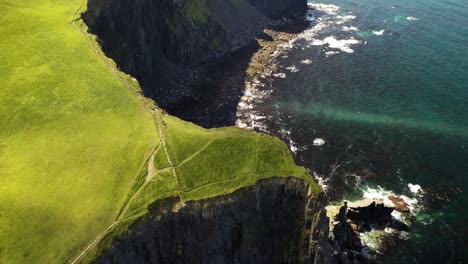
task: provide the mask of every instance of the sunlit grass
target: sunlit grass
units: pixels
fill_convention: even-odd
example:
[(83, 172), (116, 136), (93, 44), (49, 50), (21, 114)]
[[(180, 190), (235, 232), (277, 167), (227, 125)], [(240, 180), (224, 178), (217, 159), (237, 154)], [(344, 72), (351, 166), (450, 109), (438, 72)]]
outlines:
[(143, 164), (146, 154), (157, 143), (157, 134), (151, 116), (131, 93), (110, 72), (90, 47), (88, 40), (72, 26), (71, 21), (82, 1), (7, 0), (0, 3), (0, 235), (0, 263), (64, 263), (73, 255), (112, 223), (133, 181)]
[[(72, 19), (82, 3), (78, 0), (65, 1), (51, 0), (7, 0), (0, 3), (0, 251), (0, 263), (65, 263), (75, 257), (101, 234), (104, 244), (90, 250), (97, 253), (103, 245), (108, 246), (114, 235), (125, 231), (129, 222), (119, 222), (145, 214), (147, 206), (169, 196), (178, 196), (185, 200), (201, 199), (229, 193), (240, 188), (254, 184), (259, 179), (275, 176), (294, 176), (304, 179), (318, 192), (318, 187), (304, 168), (295, 165), (286, 145), (278, 139), (250, 131), (233, 128), (207, 130), (167, 115), (162, 117), (167, 150), (159, 142), (159, 132), (151, 114), (128, 88), (128, 82), (134, 82), (122, 73), (117, 77), (113, 63), (103, 58), (92, 37), (75, 28)], [(148, 164), (154, 164), (154, 175), (147, 172)], [(117, 220), (119, 221), (109, 233), (102, 233)], [(87, 29), (79, 20), (76, 26)]]

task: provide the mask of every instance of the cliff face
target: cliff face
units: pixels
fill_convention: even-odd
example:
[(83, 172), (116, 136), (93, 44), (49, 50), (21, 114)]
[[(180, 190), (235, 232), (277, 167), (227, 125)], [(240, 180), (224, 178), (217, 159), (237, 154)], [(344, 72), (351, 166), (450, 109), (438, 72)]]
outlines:
[(190, 89), (187, 84), (196, 81), (199, 77), (201, 66), (205, 63), (243, 45), (254, 37), (265, 25), (269, 18), (275, 18), (306, 9), (306, 0), (194, 0), (136, 0), (132, 1), (114, 0), (88, 0), (88, 11), (81, 16), (89, 27), (91, 32), (99, 37), (103, 51), (110, 57), (116, 61), (120, 69), (139, 80), (146, 96), (155, 99), (159, 105), (163, 107), (190, 93)]
[(99, 257), (95, 263), (335, 263), (328, 241), (328, 219), (319, 198), (310, 195), (309, 187), (304, 181), (294, 178), (273, 178), (259, 181), (256, 185), (239, 190), (229, 195), (198, 201), (189, 202), (182, 205), (175, 197), (153, 206), (151, 213), (142, 220), (132, 226), (124, 236), (114, 240), (113, 248)]
[[(113, 240), (111, 248), (99, 256), (95, 263), (334, 263), (338, 261), (334, 256), (328, 238), (329, 222), (320, 198), (312, 196), (308, 186), (304, 181), (294, 178), (273, 178), (260, 181), (253, 186), (239, 190), (229, 195), (182, 204), (177, 198), (160, 201), (152, 206), (150, 213), (131, 225), (128, 231)], [(136, 0), (132, 1), (114, 0), (88, 0), (88, 12), (82, 15), (92, 33), (96, 34), (105, 53), (116, 61), (120, 69), (138, 79), (146, 95), (155, 99), (160, 106), (164, 107), (176, 101), (186, 94), (190, 94), (189, 83), (198, 81), (206, 63), (238, 49), (249, 42), (263, 30), (271, 19), (305, 10), (307, 0)]]

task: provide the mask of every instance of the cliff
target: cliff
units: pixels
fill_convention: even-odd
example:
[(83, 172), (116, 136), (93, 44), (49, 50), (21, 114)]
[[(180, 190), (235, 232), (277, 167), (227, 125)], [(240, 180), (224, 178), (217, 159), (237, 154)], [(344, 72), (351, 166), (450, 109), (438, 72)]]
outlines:
[[(230, 194), (199, 200), (182, 200), (176, 196), (155, 201), (148, 209), (147, 213), (130, 225), (117, 228), (117, 233), (108, 235), (85, 260), (97, 263), (334, 263), (339, 260), (332, 253), (331, 245), (328, 240), (329, 224), (321, 199), (306, 181), (296, 178), (270, 178), (261, 180), (252, 185), (239, 189)], [(151, 97), (163, 108), (175, 102), (185, 95), (190, 95), (190, 84), (202, 78), (207, 63), (234, 52), (246, 45), (262, 32), (272, 20), (306, 10), (306, 0), (283, 1), (279, 0), (143, 0), (131, 1), (89, 0), (87, 11), (82, 16), (92, 33), (97, 35), (104, 53), (116, 61), (120, 69), (138, 79), (145, 95)], [(272, 163), (275, 157), (270, 157), (266, 163)]]
[(229, 52), (235, 50), (251, 41), (266, 25), (269, 20), (306, 10), (306, 0), (292, 0), (288, 1), (276, 0), (145, 0), (128, 1), (102, 0), (89, 0), (87, 10), (82, 16), (91, 32), (99, 37), (101, 46), (106, 55), (114, 59), (121, 70), (138, 79), (145, 95), (156, 100), (159, 106), (164, 107), (175, 102), (183, 96), (190, 94), (190, 84), (196, 82), (202, 73), (204, 64)]
[(113, 240), (111, 248), (106, 250), (96, 259), (94, 263), (334, 263), (338, 260), (333, 257), (328, 241), (328, 220), (320, 198), (314, 196), (308, 184), (298, 178), (271, 178), (257, 182), (252, 186), (241, 189), (228, 195), (182, 204), (178, 198), (169, 198), (153, 205), (149, 214), (130, 226), (128, 230)]

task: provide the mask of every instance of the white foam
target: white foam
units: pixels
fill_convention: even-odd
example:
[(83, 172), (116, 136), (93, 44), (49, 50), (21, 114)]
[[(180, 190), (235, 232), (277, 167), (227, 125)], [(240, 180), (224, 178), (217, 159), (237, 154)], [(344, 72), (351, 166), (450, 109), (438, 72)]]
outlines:
[(401, 231), (399, 234), (399, 238), (403, 240), (407, 240), (411, 238), (409, 237), (411, 237), (409, 232), (405, 231)]
[(340, 9), (337, 5), (318, 3), (308, 3), (309, 7), (321, 12), (320, 13), (320, 17), (317, 18), (317, 22), (311, 29), (307, 30), (300, 35), (300, 38), (304, 39), (310, 43), (305, 47), (316, 46), (324, 46), (331, 49), (337, 49), (333, 51), (326, 51), (325, 54), (327, 57), (338, 53), (338, 51), (349, 53), (353, 53), (354, 51), (351, 46), (361, 44), (363, 43), (351, 36), (338, 39), (334, 36), (329, 36), (322, 39), (319, 36), (326, 33), (330, 30), (336, 31), (337, 25), (341, 25), (343, 33), (351, 32), (360, 30), (355, 26), (347, 24), (349, 23), (357, 17), (350, 12), (343, 14), (339, 14)]
[(327, 57), (328, 57), (332, 55), (338, 54), (341, 52), (335, 51), (329, 51), (325, 52), (325, 53)]
[(308, 3), (309, 8), (311, 8), (319, 11), (324, 12), (328, 14), (336, 14), (336, 13), (339, 9), (339, 7), (335, 5), (331, 4), (317, 3)]
[(351, 20), (357, 19), (356, 18), (356, 16), (352, 15), (347, 15), (345, 16), (336, 16), (337, 21), (334, 23), (337, 25), (341, 25)]
[(316, 39), (312, 41), (311, 45), (317, 46), (324, 45), (328, 46), (329, 48), (336, 49), (340, 50), (347, 53), (354, 53), (354, 51), (351, 47), (351, 46), (361, 44), (361, 41), (354, 38), (353, 37), (349, 39), (338, 39), (333, 36), (329, 36), (322, 40)]
[(301, 71), (294, 65), (290, 66), (285, 68), (291, 72), (291, 73), (295, 73)]
[(410, 16), (406, 18), (407, 20), (412, 21), (416, 21), (421, 20), (419, 18), (411, 16)]
[(328, 186), (327, 181), (326, 179), (315, 172), (313, 172), (314, 177), (317, 183), (321, 186), (324, 191), (327, 191), (329, 188), (329, 184)]
[(401, 222), (405, 222), (405, 220), (401, 212), (394, 210), (393, 210), (391, 214), (392, 217), (397, 220)]
[(307, 65), (312, 63), (313, 62), (309, 59), (304, 59), (306, 60), (302, 60), (301, 63), (303, 64), (307, 64)]
[(407, 185), (411, 192), (413, 193), (417, 193), (421, 191), (422, 191), (422, 189), (420, 185), (416, 184), (408, 183), (408, 185)]
[(358, 31), (359, 29), (357, 27), (353, 26), (343, 26), (342, 30), (346, 32), (354, 31)]
[(254, 110), (256, 105), (265, 101), (265, 99), (269, 97), (273, 90), (265, 88), (265, 83), (262, 83), (259, 79), (255, 79), (251, 82), (246, 83), (245, 90), (243, 95), (237, 106), (237, 114), (236, 126), (243, 128), (257, 129), (261, 131), (266, 131), (267, 128), (263, 121), (268, 118), (260, 112)]
[(371, 32), (374, 33), (372, 34), (379, 36), (383, 35), (385, 31), (386, 30), (382, 30), (378, 31), (375, 30)]
[(314, 138), (313, 145), (316, 146), (321, 146), (325, 144), (326, 142), (324, 139), (320, 138), (316, 138), (315, 140)]
[(282, 79), (286, 78), (286, 74), (284, 73), (276, 73), (274, 74), (273, 75), (273, 76), (279, 78), (284, 78)]

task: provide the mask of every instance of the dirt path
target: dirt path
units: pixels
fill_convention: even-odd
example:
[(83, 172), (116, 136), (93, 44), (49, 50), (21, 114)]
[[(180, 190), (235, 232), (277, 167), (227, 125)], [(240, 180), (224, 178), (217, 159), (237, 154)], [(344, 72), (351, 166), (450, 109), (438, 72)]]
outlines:
[(185, 159), (177, 165), (175, 166), (178, 167), (179, 167), (193, 159), (195, 157), (203, 151), (213, 143), (216, 139), (213, 139), (207, 143), (201, 148), (190, 156)]
[(147, 168), (148, 173), (147, 174), (145, 178), (145, 182), (138, 189), (130, 198), (124, 206), (124, 208), (119, 215), (116, 220), (116, 222), (123, 220), (123, 218), (132, 204), (133, 201), (141, 192), (147, 185), (151, 180), (150, 180), (155, 172), (154, 163), (155, 153), (153, 153), (149, 160)]

